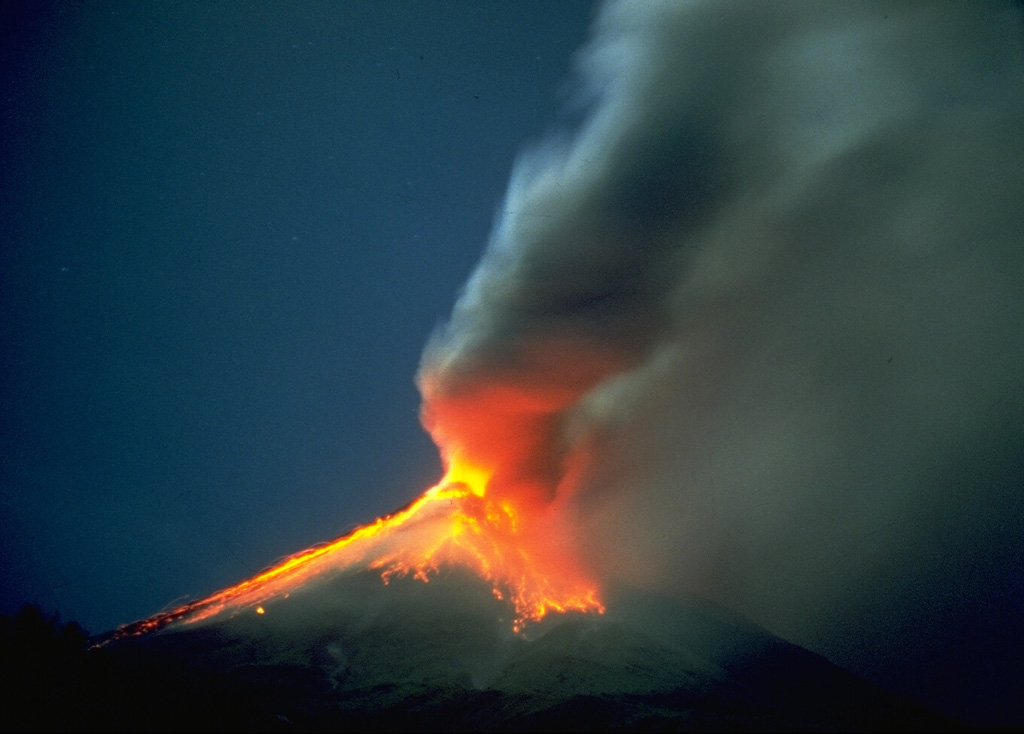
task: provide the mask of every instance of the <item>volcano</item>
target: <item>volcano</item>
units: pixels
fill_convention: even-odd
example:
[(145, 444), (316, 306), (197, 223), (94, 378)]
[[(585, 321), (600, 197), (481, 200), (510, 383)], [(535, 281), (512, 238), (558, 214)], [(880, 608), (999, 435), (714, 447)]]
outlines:
[(511, 502), (488, 499), (489, 473), (452, 461), (445, 479), (407, 507), (334, 541), (302, 552), (228, 589), (117, 629), (95, 640), (93, 648), (122, 679), (100, 693), (95, 728), (153, 729), (516, 731), (550, 730), (927, 730), (955, 728), (954, 724), (829, 663), (824, 658), (774, 636), (736, 613), (691, 595), (670, 597), (623, 586), (599, 589), (543, 532), (545, 511), (521, 512)]
[(229, 588), (111, 631), (76, 661), (75, 686), (44, 695), (34, 727), (59, 698), (69, 715), (54, 724), (105, 730), (956, 730), (959, 724), (928, 709), (981, 726), (1019, 726), (1023, 720), (1024, 506), (1024, 218), (1024, 26), (1020, 4), (624, 2), (601, 5), (590, 42), (578, 53), (565, 126), (518, 157), (481, 260), (459, 293), (450, 317), (431, 333), (416, 373), (421, 423), (440, 451), (445, 477), (408, 506), (331, 542), (300, 552)]
[[(761, 629), (738, 615), (699, 599), (670, 599), (629, 589), (614, 590), (605, 613), (555, 613), (516, 632), (509, 626), (514, 607), (496, 597), (475, 573), (453, 567), (424, 582), (408, 575), (383, 584), (377, 572), (346, 573), (313, 590), (308, 588), (244, 614), (112, 641), (99, 639), (86, 656), (88, 696), (49, 700), (45, 713), (34, 711), (28, 729), (47, 721), (86, 730), (409, 731), (594, 731), (957, 730), (957, 726)], [(24, 712), (25, 701), (14, 701), (7, 717)]]

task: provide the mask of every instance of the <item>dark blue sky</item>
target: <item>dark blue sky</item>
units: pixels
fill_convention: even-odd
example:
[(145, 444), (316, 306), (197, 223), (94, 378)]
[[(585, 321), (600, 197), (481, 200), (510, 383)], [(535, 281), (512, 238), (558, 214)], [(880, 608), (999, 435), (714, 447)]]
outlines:
[(558, 120), (562, 86), (591, 20), (590, 2), (487, 2), (483, 3), (324, 2), (10, 3), (2, 4), (4, 113), (0, 126), (0, 299), (3, 308), (0, 412), (0, 612), (34, 601), (96, 632), (149, 615), (182, 596), (199, 597), (240, 580), (292, 552), (334, 537), (407, 503), (440, 476), (440, 459), (418, 421), (419, 396), (413, 381), (422, 348), (433, 329), (446, 318), (461, 285), (480, 256), (516, 154)]

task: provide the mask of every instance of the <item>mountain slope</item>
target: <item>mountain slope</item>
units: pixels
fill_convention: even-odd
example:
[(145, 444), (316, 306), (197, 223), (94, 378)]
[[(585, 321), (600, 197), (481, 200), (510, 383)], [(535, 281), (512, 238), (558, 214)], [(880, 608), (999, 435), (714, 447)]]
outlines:
[(113, 641), (90, 652), (108, 680), (107, 688), (92, 693), (78, 718), (83, 728), (165, 730), (414, 730), (418, 731), (641, 730), (954, 730), (957, 726), (830, 664), (827, 660), (783, 641), (731, 613), (700, 601), (677, 602), (623, 589), (611, 594), (606, 615), (554, 615), (516, 635), (510, 631), (509, 608), (476, 578), (453, 571), (424, 583), (407, 577), (384, 586), (375, 572), (344, 575), (266, 606), (262, 615), (254, 608), (225, 621)]

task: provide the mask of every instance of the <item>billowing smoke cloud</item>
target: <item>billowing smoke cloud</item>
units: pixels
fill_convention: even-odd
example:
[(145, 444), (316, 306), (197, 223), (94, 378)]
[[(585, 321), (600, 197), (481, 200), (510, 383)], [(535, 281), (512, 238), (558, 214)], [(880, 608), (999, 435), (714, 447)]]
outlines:
[(699, 593), (735, 608), (775, 632), (889, 684), (910, 686), (927, 673), (936, 700), (955, 690), (967, 707), (1023, 679), (1017, 621), (1024, 604), (1024, 34), (1019, 5), (954, 3), (621, 3), (602, 8), (592, 41), (578, 56), (580, 129), (521, 157), (484, 258), (457, 303), (450, 322), (428, 345), (419, 375), (425, 424), (445, 452), (494, 470), (490, 491), (528, 499), (572, 518), (580, 553), (608, 581)]

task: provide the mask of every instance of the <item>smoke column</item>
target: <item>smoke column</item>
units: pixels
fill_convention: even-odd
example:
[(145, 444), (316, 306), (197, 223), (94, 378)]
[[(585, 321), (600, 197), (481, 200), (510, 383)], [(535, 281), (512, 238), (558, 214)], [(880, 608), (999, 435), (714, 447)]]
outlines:
[(423, 421), (445, 454), (493, 471), (489, 491), (532, 505), (606, 582), (703, 595), (732, 607), (778, 634), (888, 685), (923, 694), (932, 705), (1004, 715), (997, 702), (1024, 679), (1016, 621), (1024, 607), (1024, 213), (1024, 26), (1018, 4), (624, 2), (602, 7), (589, 45), (580, 51), (571, 113), (583, 122), (519, 158), (485, 254), (445, 325), (427, 345), (419, 375)]

